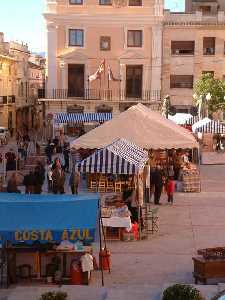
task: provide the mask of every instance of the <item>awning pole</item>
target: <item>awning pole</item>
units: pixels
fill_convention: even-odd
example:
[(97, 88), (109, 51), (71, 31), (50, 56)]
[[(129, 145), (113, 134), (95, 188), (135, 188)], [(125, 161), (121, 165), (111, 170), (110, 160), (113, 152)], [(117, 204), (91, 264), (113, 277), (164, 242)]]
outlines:
[(102, 247), (102, 239), (101, 230), (102, 232), (101, 223), (101, 201), (99, 198), (99, 221), (98, 219), (99, 223), (99, 232), (100, 244), (99, 259), (99, 263), (101, 271), (101, 276), (102, 286), (104, 286), (104, 276), (103, 267), (101, 255)]

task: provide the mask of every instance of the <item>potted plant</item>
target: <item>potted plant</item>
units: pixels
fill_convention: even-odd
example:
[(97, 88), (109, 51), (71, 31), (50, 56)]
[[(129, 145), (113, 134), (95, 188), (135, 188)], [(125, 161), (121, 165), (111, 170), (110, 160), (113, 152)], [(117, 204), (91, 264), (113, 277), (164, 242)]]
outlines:
[(177, 284), (167, 288), (163, 293), (163, 295), (162, 300), (204, 300), (203, 296), (200, 293), (197, 289), (189, 285)]
[(67, 293), (61, 292), (49, 292), (42, 294), (40, 300), (67, 300)]

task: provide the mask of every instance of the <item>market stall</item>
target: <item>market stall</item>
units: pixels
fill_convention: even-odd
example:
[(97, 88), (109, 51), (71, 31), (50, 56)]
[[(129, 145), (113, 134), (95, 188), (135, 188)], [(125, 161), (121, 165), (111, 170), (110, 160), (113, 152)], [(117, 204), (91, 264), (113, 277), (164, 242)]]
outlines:
[[(198, 158), (198, 151), (199, 145), (192, 133), (162, 116), (157, 112), (152, 111), (141, 103), (132, 107), (118, 116), (109, 121), (79, 138), (71, 142), (70, 146), (72, 150), (85, 149), (101, 149), (111, 144), (116, 140), (120, 138), (124, 138), (132, 142), (136, 145), (148, 151), (151, 162), (151, 166), (154, 167), (159, 163), (167, 173), (170, 166), (170, 160), (178, 157), (179, 164), (172, 166), (181, 169), (188, 161), (182, 161), (187, 151), (190, 153), (190, 163), (197, 164)], [(178, 181), (183, 181), (182, 176), (176, 176)]]
[(4, 262), (1, 266), (1, 284), (5, 284), (18, 283), (26, 281), (33, 282), (83, 284), (88, 284), (93, 267), (92, 244), (94, 242), (99, 215), (99, 199), (98, 195), (92, 194), (85, 196), (72, 197), (68, 195), (61, 196), (53, 195), (36, 195), (6, 194), (2, 193), (0, 201), (0, 233), (2, 249), (1, 252), (1, 261)]
[[(136, 207), (142, 206), (143, 202), (143, 191), (143, 183), (141, 187), (141, 181), (142, 179), (140, 175), (143, 173), (144, 167), (148, 159), (148, 153), (134, 144), (124, 139), (119, 139), (102, 149), (96, 151), (91, 155), (75, 166), (77, 170), (82, 173), (87, 173), (87, 182), (89, 190), (104, 193), (110, 192), (119, 193), (119, 200), (116, 196), (116, 201), (109, 203), (106, 201), (102, 201), (102, 218), (104, 227), (119, 228), (125, 228), (130, 231), (132, 228), (130, 213), (126, 205), (123, 201), (121, 192), (130, 191), (134, 193), (136, 189), (138, 195), (136, 199), (137, 202)], [(119, 240), (121, 231), (119, 230)]]
[(58, 113), (54, 114), (53, 119), (53, 129), (54, 135), (58, 135), (59, 131), (62, 130), (67, 134), (73, 136), (79, 136), (101, 124), (107, 121), (112, 119), (112, 113), (66, 113), (60, 112), (62, 113)]

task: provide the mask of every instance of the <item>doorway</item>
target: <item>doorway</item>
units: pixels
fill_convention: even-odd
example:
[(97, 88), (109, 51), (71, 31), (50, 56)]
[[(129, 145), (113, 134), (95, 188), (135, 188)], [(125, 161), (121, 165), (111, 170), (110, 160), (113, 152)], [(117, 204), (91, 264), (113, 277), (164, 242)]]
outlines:
[(84, 64), (69, 64), (68, 67), (68, 97), (84, 97), (84, 74), (85, 68)]
[(141, 98), (142, 96), (142, 84), (143, 70), (143, 66), (141, 65), (127, 65), (126, 68), (126, 97), (129, 98)]

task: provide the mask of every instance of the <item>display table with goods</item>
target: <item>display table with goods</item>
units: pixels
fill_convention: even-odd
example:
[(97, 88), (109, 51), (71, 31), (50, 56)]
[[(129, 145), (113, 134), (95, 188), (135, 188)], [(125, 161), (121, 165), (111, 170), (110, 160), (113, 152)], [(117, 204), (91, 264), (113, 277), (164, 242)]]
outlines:
[(194, 270), (193, 274), (195, 281), (197, 285), (198, 281), (202, 282), (207, 285), (207, 279), (217, 279), (221, 278), (225, 278), (225, 248), (221, 247), (217, 247), (219, 248), (215, 248), (201, 249), (197, 251), (198, 255), (202, 255), (197, 257), (193, 257), (194, 266)]
[[(92, 244), (95, 240), (96, 225), (101, 223), (99, 217), (99, 195), (91, 194), (79, 196), (61, 195), (31, 195), (2, 193), (0, 201), (0, 230), (2, 254), (1, 258), (5, 263), (4, 272), (0, 272), (0, 282), (4, 282), (7, 288), (9, 284), (18, 283), (26, 281), (32, 282), (34, 281), (59, 284), (67, 283), (72, 284), (89, 284), (91, 273), (94, 268), (94, 259), (92, 255)], [(102, 241), (100, 234), (100, 250)]]
[(200, 175), (199, 171), (196, 166), (196, 165), (188, 163), (189, 164), (185, 164), (182, 169), (183, 190), (185, 192), (200, 192), (201, 190)]
[(101, 212), (102, 221), (104, 230), (106, 237), (107, 240), (119, 240), (123, 239), (123, 236), (124, 232), (131, 232), (132, 230), (132, 225), (130, 215), (131, 215), (128, 209), (127, 205), (123, 204), (125, 203), (120, 203), (119, 206), (115, 207), (111, 206), (106, 207), (102, 207)]

